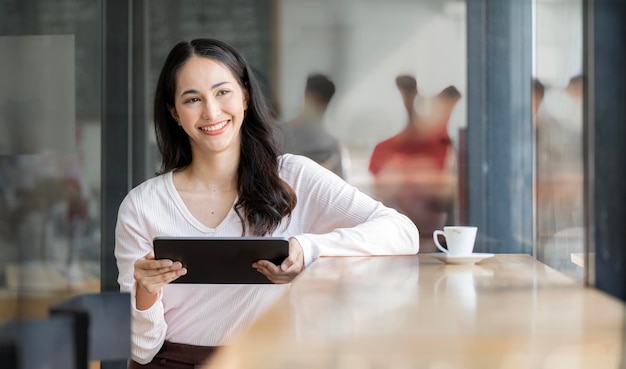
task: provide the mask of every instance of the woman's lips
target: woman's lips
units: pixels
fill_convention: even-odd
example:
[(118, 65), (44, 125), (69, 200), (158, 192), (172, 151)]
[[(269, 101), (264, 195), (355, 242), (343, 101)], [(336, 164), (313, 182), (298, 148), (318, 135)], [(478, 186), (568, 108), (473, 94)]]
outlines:
[(204, 132), (211, 133), (215, 133), (223, 129), (230, 121), (231, 120), (226, 120), (219, 123), (209, 125), (201, 127), (199, 129)]

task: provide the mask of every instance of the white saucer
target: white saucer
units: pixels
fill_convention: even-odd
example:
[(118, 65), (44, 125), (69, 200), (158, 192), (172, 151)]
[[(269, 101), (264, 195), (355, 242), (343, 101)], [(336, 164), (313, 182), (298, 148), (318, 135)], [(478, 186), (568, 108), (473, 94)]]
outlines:
[(448, 264), (473, 264), (483, 260), (495, 256), (491, 253), (474, 253), (470, 255), (464, 256), (451, 256), (446, 253), (440, 252), (442, 253), (432, 253), (426, 254), (433, 257)]

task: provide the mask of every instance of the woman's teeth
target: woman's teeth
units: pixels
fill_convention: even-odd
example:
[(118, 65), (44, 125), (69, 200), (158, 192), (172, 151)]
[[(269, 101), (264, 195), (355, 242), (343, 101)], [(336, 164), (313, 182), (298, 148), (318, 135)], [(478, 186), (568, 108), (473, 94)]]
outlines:
[(218, 130), (224, 127), (228, 122), (229, 121), (224, 121), (224, 122), (214, 125), (200, 128), (201, 130), (209, 132)]

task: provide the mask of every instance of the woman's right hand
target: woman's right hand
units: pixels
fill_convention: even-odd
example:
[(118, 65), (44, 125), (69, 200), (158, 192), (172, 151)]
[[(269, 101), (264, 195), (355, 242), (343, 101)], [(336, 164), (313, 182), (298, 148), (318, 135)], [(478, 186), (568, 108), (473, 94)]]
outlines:
[(181, 276), (187, 274), (187, 269), (182, 267), (181, 263), (166, 259), (155, 260), (154, 253), (150, 252), (143, 257), (137, 260), (134, 265), (134, 276), (137, 286), (137, 292), (136, 296), (137, 302), (137, 309), (144, 310), (150, 307), (155, 302), (159, 292), (163, 286), (175, 280)]

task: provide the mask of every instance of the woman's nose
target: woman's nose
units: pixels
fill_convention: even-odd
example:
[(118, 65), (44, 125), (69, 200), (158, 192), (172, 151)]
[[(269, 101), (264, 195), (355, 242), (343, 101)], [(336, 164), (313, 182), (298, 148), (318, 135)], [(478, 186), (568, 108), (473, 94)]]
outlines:
[(206, 120), (212, 121), (219, 117), (221, 110), (218, 102), (214, 100), (208, 99), (207, 99), (204, 105), (202, 116), (203, 119)]

